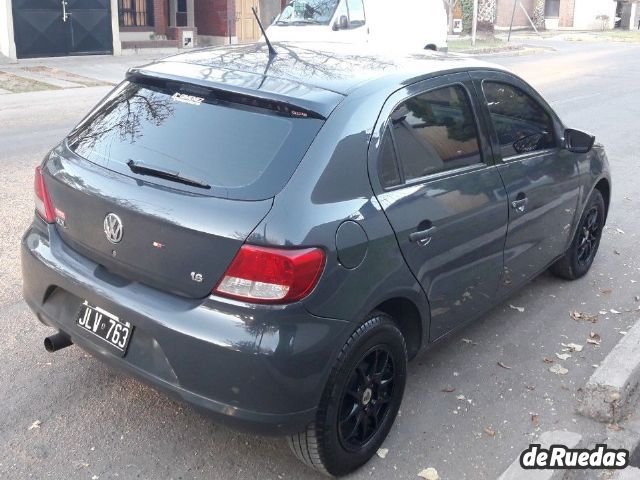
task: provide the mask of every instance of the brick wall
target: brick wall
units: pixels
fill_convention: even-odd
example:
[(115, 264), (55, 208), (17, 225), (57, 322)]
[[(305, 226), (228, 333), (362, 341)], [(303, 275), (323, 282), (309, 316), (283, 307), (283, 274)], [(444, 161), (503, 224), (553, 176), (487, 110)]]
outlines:
[[(497, 0), (496, 27), (507, 28), (510, 26), (514, 3), (514, 0)], [(516, 6), (516, 9), (513, 23), (514, 27), (530, 27), (530, 25), (520, 6)], [(533, 17), (533, 13), (535, 5), (535, 0), (521, 0), (522, 5), (526, 10), (530, 17)]]
[[(230, 26), (232, 31), (231, 35), (235, 35), (235, 4), (234, 0), (194, 0), (195, 25), (200, 35), (218, 36), (225, 37), (229, 36), (228, 27)], [(228, 18), (232, 19), (229, 26)]]
[(166, 35), (168, 27), (168, 0), (153, 0), (153, 5), (154, 33), (161, 35)]
[(559, 27), (574, 27), (575, 0), (561, 0), (560, 4), (559, 21)]

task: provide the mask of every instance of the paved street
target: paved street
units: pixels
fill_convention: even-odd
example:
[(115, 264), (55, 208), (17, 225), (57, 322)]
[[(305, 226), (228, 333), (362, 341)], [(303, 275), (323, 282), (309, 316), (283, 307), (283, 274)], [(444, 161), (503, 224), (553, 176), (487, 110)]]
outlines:
[[(576, 394), (594, 369), (640, 315), (640, 303), (633, 298), (640, 294), (640, 85), (640, 44), (542, 42), (558, 50), (516, 57), (494, 55), (491, 60), (510, 67), (540, 90), (568, 125), (593, 132), (606, 147), (612, 165), (614, 188), (611, 212), (598, 257), (589, 276), (571, 284), (545, 274), (507, 302), (431, 350), (420, 355), (410, 364), (407, 390), (399, 417), (383, 447), (390, 449), (385, 459), (377, 457), (350, 478), (415, 478), (420, 469), (435, 467), (443, 480), (496, 478), (537, 435), (546, 430), (567, 429), (595, 440), (606, 433), (603, 426), (575, 414)], [(107, 85), (0, 95), (0, 286), (0, 407), (0, 478), (202, 478), (319, 479), (295, 460), (283, 439), (254, 437), (216, 426), (206, 417), (103, 365), (74, 346), (51, 355), (42, 348), (42, 339), (53, 331), (40, 325), (22, 301), (18, 243), (33, 214), (33, 169), (47, 152), (109, 89)], [(136, 63), (131, 57), (121, 64), (113, 59), (105, 59), (109, 74), (104, 81), (115, 81), (124, 66)], [(569, 341), (586, 346), (564, 362), (555, 356)], [(99, 79), (99, 62), (89, 71), (76, 59), (75, 67), (60, 66)], [(548, 357), (570, 370), (564, 377), (551, 373), (543, 357)], [(596, 323), (572, 320), (571, 310), (599, 315)], [(591, 331), (602, 336), (600, 347), (585, 343)]]

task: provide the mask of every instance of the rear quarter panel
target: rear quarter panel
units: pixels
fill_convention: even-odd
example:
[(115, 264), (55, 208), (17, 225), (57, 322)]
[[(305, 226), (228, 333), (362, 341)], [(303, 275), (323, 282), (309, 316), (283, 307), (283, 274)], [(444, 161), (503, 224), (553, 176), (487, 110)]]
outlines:
[[(306, 308), (314, 315), (357, 322), (378, 305), (389, 298), (402, 297), (412, 301), (422, 313), (423, 333), (428, 331), (428, 306), (423, 291), (407, 267), (398, 246), (393, 232), (372, 190), (368, 177), (367, 152), (374, 124), (388, 95), (384, 89), (360, 89), (338, 106), (324, 126), (284, 190), (275, 198), (272, 210), (250, 236), (249, 243), (289, 246), (319, 246), (325, 250), (327, 258), (325, 269), (316, 288), (305, 301)], [(340, 263), (336, 247), (336, 230), (346, 220), (357, 222), (366, 232), (366, 253), (360, 264), (350, 269)]]

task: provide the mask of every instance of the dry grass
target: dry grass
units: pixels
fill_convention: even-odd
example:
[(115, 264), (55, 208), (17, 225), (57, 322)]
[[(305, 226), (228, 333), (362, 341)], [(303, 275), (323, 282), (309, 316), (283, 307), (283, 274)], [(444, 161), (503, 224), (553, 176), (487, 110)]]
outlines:
[(88, 87), (99, 86), (109, 86), (113, 84), (105, 82), (62, 70), (54, 67), (44, 66), (34, 66), (32, 67), (23, 67), (23, 70), (34, 73), (51, 77), (57, 79), (74, 83)]
[(9, 72), (0, 71), (0, 88), (14, 93), (22, 93), (26, 92), (58, 89), (59, 87), (35, 80), (22, 77)]

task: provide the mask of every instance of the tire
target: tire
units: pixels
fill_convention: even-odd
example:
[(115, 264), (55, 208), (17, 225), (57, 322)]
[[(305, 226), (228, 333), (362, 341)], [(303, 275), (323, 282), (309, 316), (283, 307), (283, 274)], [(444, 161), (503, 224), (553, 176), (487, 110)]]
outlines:
[(579, 225), (569, 248), (561, 258), (550, 267), (550, 271), (558, 277), (570, 280), (574, 280), (582, 277), (589, 271), (597, 253), (600, 242), (605, 220), (605, 205), (603, 197), (600, 191), (596, 189), (592, 193), (581, 217)]
[(313, 469), (330, 476), (340, 476), (351, 472), (363, 465), (374, 455), (385, 439), (395, 419), (402, 400), (406, 380), (407, 354), (405, 339), (391, 317), (381, 312), (373, 312), (351, 336), (341, 350), (325, 387), (314, 422), (303, 431), (288, 437), (289, 446), (298, 459)]

